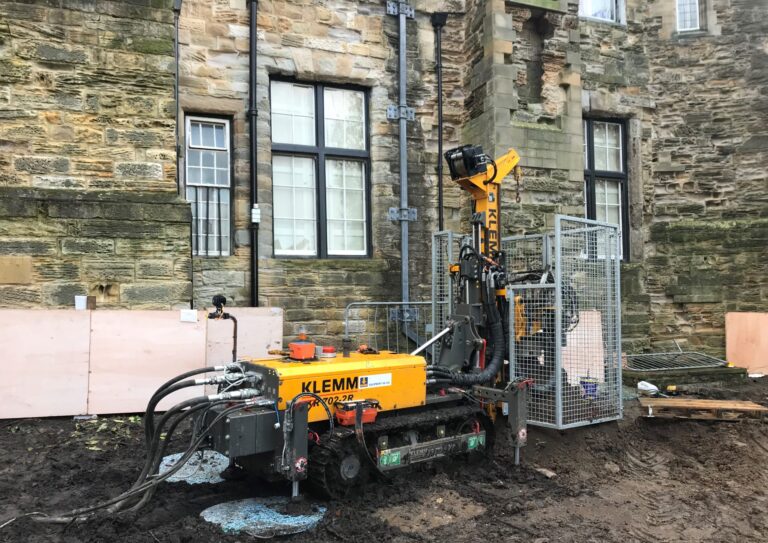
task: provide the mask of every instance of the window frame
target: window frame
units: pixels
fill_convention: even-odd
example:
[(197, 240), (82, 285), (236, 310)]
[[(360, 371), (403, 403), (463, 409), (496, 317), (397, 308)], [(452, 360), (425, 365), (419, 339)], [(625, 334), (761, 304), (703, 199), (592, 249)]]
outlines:
[(578, 13), (579, 17), (590, 21), (594, 21), (618, 25), (626, 26), (626, 0), (612, 0), (616, 6), (616, 19), (610, 19), (583, 14), (581, 10), (584, 0), (580, 0)]
[[(315, 104), (315, 145), (305, 145), (273, 142), (270, 128), (271, 155), (304, 157), (314, 159), (315, 163), (316, 197), (316, 221), (317, 249), (315, 253), (278, 253), (276, 249), (274, 221), (272, 231), (272, 256), (277, 259), (364, 259), (372, 257), (372, 216), (371, 175), (370, 88), (351, 84), (328, 84), (321, 82), (304, 81), (285, 77), (270, 77), (269, 98), (270, 116), (272, 108), (272, 82), (280, 82), (313, 87)], [(362, 162), (364, 170), (363, 177), (364, 194), (365, 246), (364, 251), (358, 254), (328, 253), (328, 231), (326, 169), (325, 164), (327, 159), (354, 160)], [(336, 89), (362, 92), (364, 104), (364, 149), (346, 149), (325, 146), (324, 89)]]
[[(228, 223), (229, 227), (228, 244), (227, 248), (221, 247), (219, 251), (209, 251), (206, 244), (206, 252), (200, 252), (200, 248), (195, 252), (193, 238), (198, 235), (196, 222), (193, 215), (190, 231), (190, 239), (192, 246), (192, 256), (206, 258), (229, 257), (234, 255), (234, 200), (235, 196), (233, 183), (234, 177), (234, 162), (233, 158), (234, 140), (232, 128), (234, 118), (225, 115), (200, 112), (192, 112), (184, 111), (184, 153), (183, 184), (184, 198), (189, 202), (191, 207), (196, 204), (187, 198), (187, 188), (192, 187), (206, 187), (210, 189), (227, 189), (229, 193), (229, 204)], [(193, 121), (223, 124), (225, 129), (225, 140), (227, 148), (228, 174), (228, 186), (194, 184), (188, 184), (189, 154), (189, 149), (209, 149), (201, 146), (193, 147), (191, 141), (191, 125)], [(219, 199), (219, 209), (218, 220), (220, 221), (219, 228), (221, 233), (221, 202)]]
[[(596, 182), (599, 178), (618, 182), (621, 191), (620, 214), (620, 220), (621, 250), (620, 259), (625, 262), (629, 261), (629, 195), (628, 154), (628, 141), (627, 128), (628, 124), (625, 119), (609, 118), (600, 118), (584, 117), (583, 122), (585, 129), (584, 137), (585, 139), (584, 146), (586, 150), (584, 170), (585, 188), (585, 214), (587, 219), (596, 220)], [(594, 169), (595, 160), (594, 127), (595, 122), (618, 124), (620, 128), (620, 147), (621, 155), (620, 162), (621, 172), (600, 170)]]
[(702, 23), (702, 16), (707, 14), (704, 9), (705, 5), (705, 0), (694, 0), (696, 3), (696, 9), (695, 9), (697, 24), (696, 28), (681, 28), (680, 25), (681, 20), (680, 15), (680, 0), (675, 0), (675, 18), (676, 16), (675, 27), (677, 32), (682, 33), (701, 32), (705, 30), (705, 27)]

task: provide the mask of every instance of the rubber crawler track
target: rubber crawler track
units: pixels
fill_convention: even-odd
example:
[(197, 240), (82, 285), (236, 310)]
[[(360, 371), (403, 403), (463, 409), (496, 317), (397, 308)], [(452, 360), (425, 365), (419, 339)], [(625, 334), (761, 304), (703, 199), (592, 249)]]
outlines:
[[(334, 476), (341, 469), (337, 461), (342, 455), (344, 449), (351, 446), (358, 447), (353, 428), (341, 427), (322, 435), (318, 444), (312, 449), (309, 461), (308, 482), (311, 489), (316, 493), (331, 498), (339, 498), (344, 496), (333, 485)], [(439, 408), (419, 413), (381, 418), (374, 423), (365, 426), (366, 440), (374, 439), (379, 435), (402, 429), (415, 429), (428, 427), (458, 419), (465, 419), (474, 415), (484, 415), (483, 410), (473, 406), (458, 406), (460, 407)], [(368, 462), (364, 457), (361, 461)]]

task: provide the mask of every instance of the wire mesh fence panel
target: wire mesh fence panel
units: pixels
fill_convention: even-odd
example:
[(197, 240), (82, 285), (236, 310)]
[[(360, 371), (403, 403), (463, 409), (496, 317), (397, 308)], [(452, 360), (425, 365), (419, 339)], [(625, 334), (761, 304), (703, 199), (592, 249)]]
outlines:
[[(450, 316), (453, 304), (455, 286), (452, 280), (450, 272), (450, 266), (457, 263), (461, 245), (469, 240), (468, 236), (446, 231), (433, 233), (432, 256), (432, 301), (433, 333), (437, 334), (444, 328)], [(440, 341), (431, 346), (430, 351), (433, 360), (439, 359)]]
[(520, 279), (520, 275), (543, 271), (549, 263), (550, 259), (547, 249), (549, 245), (549, 238), (544, 235), (528, 235), (524, 236), (516, 236), (503, 238), (501, 244), (501, 249), (505, 256), (505, 268), (513, 281)]
[(557, 216), (555, 226), (555, 282), (558, 287), (558, 308), (560, 315), (558, 322), (562, 336), (559, 350), (562, 372), (560, 387), (562, 412), (557, 423), (559, 427), (570, 427), (616, 419), (622, 417), (621, 386), (621, 362), (619, 268), (620, 263), (618, 227), (572, 217)]
[(615, 226), (582, 219), (557, 215), (554, 235), (526, 236), (505, 239), (502, 245), (513, 284), (507, 289), (510, 300), (510, 364), (515, 376), (532, 378), (533, 384), (529, 400), (529, 423), (561, 429), (617, 419), (622, 416), (621, 386), (621, 366), (618, 230)]
[(418, 301), (409, 303), (395, 302), (354, 302), (349, 304), (345, 310), (345, 335), (358, 345), (365, 345), (376, 350), (403, 353), (411, 352), (432, 337), (433, 332), (432, 301)]
[(517, 285), (508, 290), (510, 302), (510, 375), (516, 378), (532, 379), (532, 384), (529, 392), (528, 421), (549, 425), (555, 425), (557, 421), (557, 373), (558, 368), (556, 340), (556, 309), (555, 305), (556, 289), (554, 284), (530, 284), (528, 285)]

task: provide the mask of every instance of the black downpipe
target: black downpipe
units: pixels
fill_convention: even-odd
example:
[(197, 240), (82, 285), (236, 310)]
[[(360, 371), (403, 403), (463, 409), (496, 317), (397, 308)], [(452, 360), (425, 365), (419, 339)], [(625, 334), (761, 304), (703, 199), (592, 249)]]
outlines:
[[(186, 195), (183, 195), (183, 189), (181, 181), (181, 174), (180, 170), (181, 164), (181, 131), (180, 124), (179, 75), (180, 54), (179, 33), (179, 27), (182, 4), (183, 0), (174, 0), (173, 8), (174, 16), (174, 88), (175, 110), (175, 163), (176, 171), (177, 193), (186, 199)], [(189, 301), (190, 308), (194, 308), (194, 252), (193, 245), (196, 233), (196, 224), (193, 216), (190, 225), (190, 266), (189, 277), (192, 295)]]
[[(257, 74), (258, 57), (257, 44), (257, 28), (258, 0), (251, 0), (250, 4), (249, 35), (249, 106), (248, 113), (249, 123), (250, 157), (251, 213), (258, 205), (258, 187), (257, 118), (258, 114), (257, 105), (257, 85), (258, 81)], [(258, 243), (259, 223), (251, 221), (251, 251), (252, 255), (251, 272), (251, 306), (259, 307), (259, 283), (258, 260), (259, 256)]]
[(182, 4), (182, 0), (174, 0), (173, 10), (174, 14), (174, 57), (175, 67), (174, 80), (175, 116), (175, 123), (176, 127), (175, 134), (175, 154), (176, 172), (177, 190), (180, 195), (182, 191), (180, 171), (179, 172), (181, 151), (180, 142), (180, 132), (179, 121), (180, 115), (179, 92), (179, 64), (180, 60), (179, 27), (180, 15)]
[(442, 12), (437, 12), (432, 14), (430, 18), (435, 34), (435, 43), (436, 47), (435, 54), (436, 59), (437, 87), (438, 136), (437, 170), (438, 184), (438, 231), (443, 231), (444, 227), (443, 170), (443, 98), (442, 75), (442, 31), (447, 21), (448, 13)]

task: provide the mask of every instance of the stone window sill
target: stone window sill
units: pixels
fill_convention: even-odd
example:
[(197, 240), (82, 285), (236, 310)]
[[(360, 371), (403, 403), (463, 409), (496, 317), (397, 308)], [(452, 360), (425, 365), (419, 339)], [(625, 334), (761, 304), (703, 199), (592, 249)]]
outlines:
[(591, 17), (585, 16), (579, 16), (579, 19), (588, 23), (600, 24), (608, 26), (621, 28), (627, 30), (627, 22), (619, 22), (610, 20)]
[(673, 32), (670, 38), (672, 40), (679, 40), (694, 39), (704, 37), (709, 34), (706, 30), (698, 29), (699, 30), (679, 31)]

